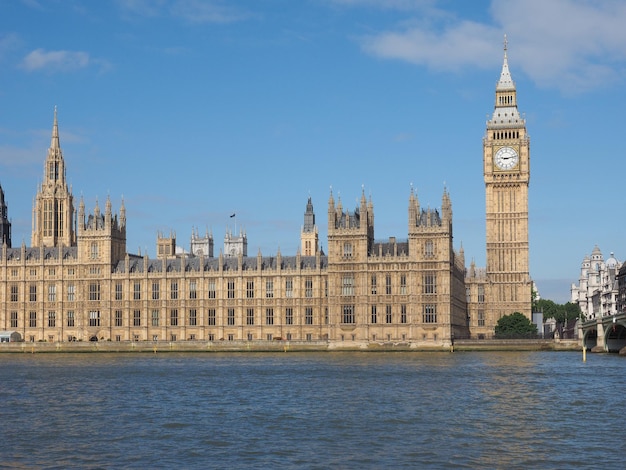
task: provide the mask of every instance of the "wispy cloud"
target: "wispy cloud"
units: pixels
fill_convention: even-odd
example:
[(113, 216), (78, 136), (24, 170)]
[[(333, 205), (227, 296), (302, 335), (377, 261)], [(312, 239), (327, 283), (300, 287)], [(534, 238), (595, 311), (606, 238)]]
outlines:
[(87, 52), (79, 51), (69, 51), (65, 50), (49, 51), (42, 49), (36, 49), (25, 56), (20, 65), (24, 69), (28, 71), (36, 71), (41, 70), (52, 73), (63, 72), (70, 72), (91, 66), (97, 66), (101, 69), (105, 69), (109, 67), (108, 63), (101, 59), (93, 59)]
[[(508, 0), (492, 0), (489, 10), (490, 20), (484, 23), (454, 18), (442, 10), (434, 8), (432, 2), (425, 2), (428, 7), (420, 10), (420, 14), (388, 30), (363, 37), (359, 41), (367, 53), (383, 58), (402, 60), (437, 70), (458, 70), (468, 67), (492, 67), (495, 60), (500, 60), (497, 48), (501, 51), (503, 34), (507, 33), (510, 39), (510, 55), (514, 60), (516, 71), (524, 73), (540, 86), (560, 89), (565, 92), (575, 92), (604, 86), (608, 83), (623, 80), (626, 61), (626, 3), (609, 0), (598, 0), (591, 2), (584, 0), (527, 0), (523, 2), (512, 2)], [(382, 4), (375, 0), (333, 0), (333, 2), (357, 6)], [(419, 6), (416, 2), (397, 0), (397, 7)]]
[(229, 23), (244, 20), (251, 16), (250, 12), (239, 7), (235, 7), (227, 2), (216, 0), (118, 0), (118, 5), (125, 14), (147, 17), (160, 17), (169, 16), (181, 19), (190, 23)]
[(16, 49), (20, 43), (20, 39), (17, 34), (12, 33), (4, 34), (0, 35), (0, 59), (9, 51)]

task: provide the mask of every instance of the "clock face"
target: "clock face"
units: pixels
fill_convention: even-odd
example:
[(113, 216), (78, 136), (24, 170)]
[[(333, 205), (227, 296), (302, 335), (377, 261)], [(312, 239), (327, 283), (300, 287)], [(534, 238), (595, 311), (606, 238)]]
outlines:
[(496, 153), (494, 157), (494, 162), (497, 167), (502, 170), (509, 170), (517, 166), (519, 159), (518, 152), (517, 154), (516, 150), (510, 147), (501, 147)]

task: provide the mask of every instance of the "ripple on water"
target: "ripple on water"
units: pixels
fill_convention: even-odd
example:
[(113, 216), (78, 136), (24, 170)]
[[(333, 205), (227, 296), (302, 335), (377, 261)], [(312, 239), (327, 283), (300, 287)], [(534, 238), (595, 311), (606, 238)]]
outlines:
[(615, 419), (624, 407), (624, 358), (590, 355), (585, 365), (576, 353), (538, 353), (373, 354), (361, 353), (256, 354), (68, 355), (0, 355), (0, 396), (4, 420), (12, 425), (0, 429), (2, 465), (15, 468), (33, 467), (50, 468), (246, 467), (317, 468), (591, 468), (600, 461), (606, 467), (620, 468), (624, 448)]

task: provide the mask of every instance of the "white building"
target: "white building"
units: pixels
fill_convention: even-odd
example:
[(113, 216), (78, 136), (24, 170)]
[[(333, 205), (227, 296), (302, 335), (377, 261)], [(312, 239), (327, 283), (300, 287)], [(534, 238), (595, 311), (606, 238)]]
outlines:
[(581, 264), (581, 269), (578, 286), (572, 282), (570, 302), (578, 304), (584, 316), (587, 320), (617, 313), (617, 305), (618, 289), (616, 277), (622, 264), (610, 252), (610, 257), (605, 261), (599, 247), (595, 246), (590, 257), (586, 255)]

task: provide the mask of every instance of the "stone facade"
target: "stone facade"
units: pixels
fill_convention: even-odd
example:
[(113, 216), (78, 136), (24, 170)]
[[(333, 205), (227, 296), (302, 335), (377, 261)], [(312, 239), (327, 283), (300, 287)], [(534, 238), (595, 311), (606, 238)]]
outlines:
[(348, 210), (331, 192), (328, 202), (328, 254), (321, 252), (311, 197), (307, 203), (300, 235), (301, 249), (294, 255), (247, 256), (247, 234), (226, 229), (223, 252), (213, 257), (213, 235), (192, 233), (189, 253), (177, 251), (176, 236), (158, 234), (156, 259), (126, 252), (126, 213), (123, 201), (116, 215), (108, 198), (102, 213), (97, 201), (92, 212), (87, 215), (82, 197), (76, 214), (71, 189), (67, 187), (55, 108), (51, 145), (44, 166), (44, 182), (36, 193), (31, 246), (12, 247), (4, 242), (0, 254), (0, 330), (18, 330), (27, 341), (109, 340), (114, 341), (252, 341), (259, 340), (324, 341), (333, 344), (400, 343), (413, 347), (450, 344), (453, 339), (479, 335), (490, 337), (499, 317), (517, 310), (530, 316), (530, 278), (528, 272), (528, 215), (529, 145), (524, 122), (517, 113), (516, 92), (509, 73), (505, 49), (503, 70), (496, 91), (496, 107), (485, 136), (483, 158), (487, 206), (487, 268), (471, 267), (466, 273), (464, 252), (453, 248), (452, 202), (447, 189), (443, 190), (440, 209), (422, 208), (412, 187), (408, 197), (407, 238), (381, 241), (374, 238), (374, 204), (363, 192), (355, 210)]
[(493, 332), (494, 327), (502, 316), (519, 312), (531, 319), (532, 282), (529, 271), (528, 191), (530, 178), (530, 142), (525, 121), (518, 112), (516, 87), (509, 71), (505, 38), (504, 60), (500, 78), (496, 86), (494, 111), (491, 119), (487, 121), (486, 132), (483, 141), (483, 171), (486, 193), (486, 268), (479, 269), (472, 265), (466, 278), (466, 287), (470, 328), (475, 335), (488, 338)]

